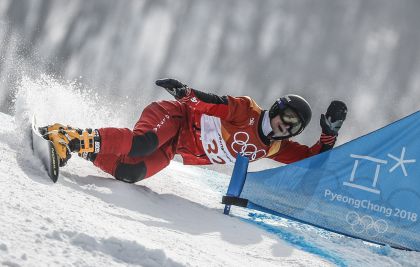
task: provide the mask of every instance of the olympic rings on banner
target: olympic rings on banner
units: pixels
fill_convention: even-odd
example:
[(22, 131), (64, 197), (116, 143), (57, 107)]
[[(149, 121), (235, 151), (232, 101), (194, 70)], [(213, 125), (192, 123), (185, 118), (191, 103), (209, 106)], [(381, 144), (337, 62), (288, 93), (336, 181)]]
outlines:
[(351, 224), (352, 231), (358, 234), (366, 233), (367, 235), (371, 237), (375, 237), (388, 231), (388, 225), (386, 221), (381, 219), (375, 221), (371, 216), (365, 215), (361, 217), (358, 213), (354, 212), (349, 212), (346, 217), (346, 221), (350, 226)]
[[(247, 156), (250, 160), (254, 160), (258, 158), (266, 156), (266, 151), (262, 149), (261, 150), (257, 150), (257, 146), (253, 144), (248, 144), (248, 142), (250, 138), (247, 132), (236, 132), (234, 136), (234, 141), (231, 145), (232, 150), (236, 153), (238, 153), (242, 156)], [(238, 138), (241, 137), (243, 138)]]

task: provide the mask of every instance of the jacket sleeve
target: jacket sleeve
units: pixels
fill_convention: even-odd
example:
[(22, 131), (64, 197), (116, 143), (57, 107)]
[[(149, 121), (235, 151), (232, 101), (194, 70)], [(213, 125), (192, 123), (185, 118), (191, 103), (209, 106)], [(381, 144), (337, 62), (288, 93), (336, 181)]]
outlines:
[(276, 161), (287, 164), (295, 162), (312, 156), (320, 153), (322, 146), (319, 141), (311, 147), (306, 146), (293, 141), (287, 140), (283, 140), (281, 146), (279, 153), (275, 154), (270, 158)]
[(242, 117), (246, 117), (249, 111), (252, 107), (253, 101), (248, 97), (239, 97), (223, 96), (219, 96), (209, 93), (205, 93), (194, 89), (190, 89), (186, 96), (178, 101), (182, 102), (186, 104), (195, 110), (201, 113), (212, 116), (218, 117), (224, 120), (230, 121), (237, 120), (238, 122), (242, 120)]

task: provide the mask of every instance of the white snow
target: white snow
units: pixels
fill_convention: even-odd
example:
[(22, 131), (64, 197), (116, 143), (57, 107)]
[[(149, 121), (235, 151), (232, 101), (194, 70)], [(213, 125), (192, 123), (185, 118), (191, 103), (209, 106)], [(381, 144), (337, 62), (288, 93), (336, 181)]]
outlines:
[(28, 116), (35, 112), (39, 116), (38, 121), (45, 123), (58, 121), (80, 127), (108, 125), (130, 127), (130, 120), (121, 116), (128, 108), (121, 103), (116, 113), (116, 107), (108, 105), (99, 105), (101, 98), (84, 91), (77, 91), (72, 84), (62, 85), (49, 77), (43, 77), (39, 80), (23, 79), (15, 106), (15, 116), (0, 114), (0, 264), (7, 266), (328, 266), (332, 265), (369, 266), (416, 266), (420, 261), (420, 253), (402, 251), (370, 245), (358, 240), (345, 237), (277, 217), (240, 208), (233, 208), (232, 216), (223, 215), (223, 206), (220, 202), (229, 182), (229, 176), (203, 168), (185, 166), (175, 161), (166, 169), (150, 179), (134, 184), (127, 184), (116, 180), (75, 155), (61, 171), (59, 180), (55, 185), (50, 181), (37, 159), (32, 156), (27, 137), (29, 127)]

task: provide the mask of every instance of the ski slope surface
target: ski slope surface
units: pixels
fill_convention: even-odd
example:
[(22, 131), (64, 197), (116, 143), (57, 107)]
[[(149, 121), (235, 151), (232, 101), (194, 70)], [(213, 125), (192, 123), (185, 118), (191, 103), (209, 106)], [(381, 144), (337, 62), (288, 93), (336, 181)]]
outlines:
[(28, 140), (30, 115), (36, 112), (40, 123), (64, 122), (79, 127), (96, 127), (109, 125), (129, 127), (130, 118), (121, 118), (115, 110), (123, 110), (125, 114), (132, 114), (126, 105), (113, 103), (98, 106), (99, 99), (88, 92), (78, 91), (74, 84), (61, 84), (49, 78), (44, 77), (39, 80), (23, 79), (16, 101), (14, 117), (0, 112), (0, 264), (7, 266), (416, 266), (420, 264), (420, 253), (396, 250), (388, 247), (380, 247), (270, 215), (234, 207), (231, 216), (223, 216), (223, 207), (220, 203), (222, 196), (226, 191), (230, 176), (207, 169), (183, 165), (174, 161), (168, 168), (151, 178), (136, 184), (127, 184), (116, 180), (75, 155), (61, 171), (59, 180), (55, 185), (50, 181), (38, 160), (32, 154)]
[(229, 178), (213, 172), (207, 172), (197, 168), (186, 168), (178, 163), (172, 164), (168, 170), (145, 182), (133, 185), (117, 181), (98, 171), (90, 164), (81, 160), (74, 160), (68, 167), (62, 168), (61, 177), (56, 185), (51, 182), (36, 159), (32, 159), (24, 144), (16, 141), (14, 118), (0, 113), (2, 124), (0, 135), (0, 182), (2, 189), (0, 196), (1, 209), (0, 216), (0, 264), (12, 266), (64, 266), (68, 265), (85, 266), (120, 266), (133, 265), (156, 266), (196, 266), (200, 265), (223, 266), (247, 266), (312, 265), (319, 266), (328, 265), (327, 261), (315, 255), (294, 248), (271, 233), (233, 217), (222, 215), (221, 195), (206, 185), (202, 177), (213, 178), (224, 185)]

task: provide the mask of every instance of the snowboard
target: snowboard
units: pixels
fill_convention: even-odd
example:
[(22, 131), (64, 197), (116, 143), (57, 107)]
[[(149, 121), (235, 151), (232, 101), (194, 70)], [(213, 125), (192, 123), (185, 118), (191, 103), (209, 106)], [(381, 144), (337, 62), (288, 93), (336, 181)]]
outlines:
[(31, 129), (32, 147), (34, 155), (41, 160), (43, 166), (47, 172), (50, 179), (55, 183), (57, 182), (59, 175), (59, 161), (57, 153), (52, 141), (45, 139), (41, 134), (36, 124), (36, 119), (35, 114), (32, 118)]

